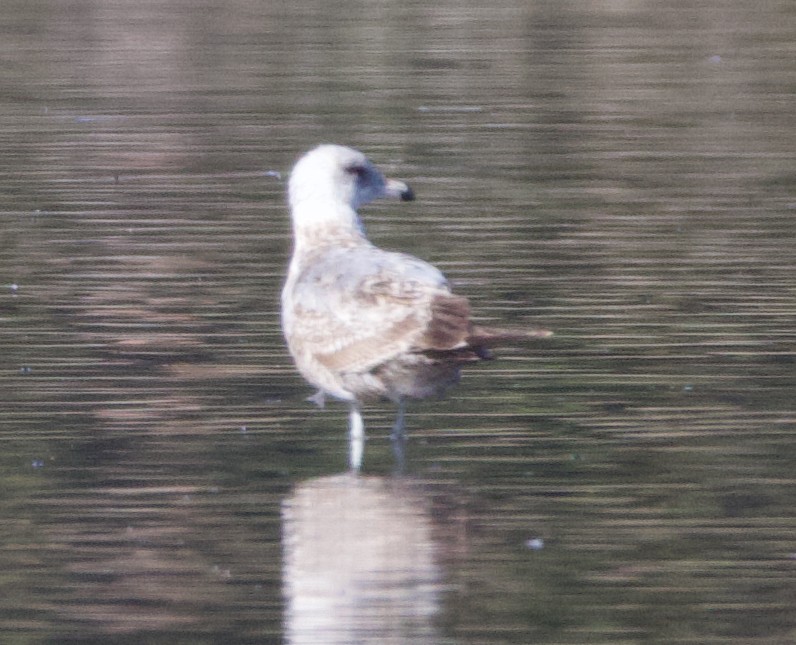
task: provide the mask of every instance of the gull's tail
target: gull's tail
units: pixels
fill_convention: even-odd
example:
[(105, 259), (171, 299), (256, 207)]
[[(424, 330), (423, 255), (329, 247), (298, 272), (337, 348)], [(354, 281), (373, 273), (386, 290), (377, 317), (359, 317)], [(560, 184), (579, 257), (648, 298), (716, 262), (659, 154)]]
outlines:
[(509, 329), (475, 326), (474, 325), (467, 338), (468, 345), (491, 347), (504, 344), (521, 343), (529, 340), (549, 337), (553, 335), (552, 331), (542, 328), (516, 329)]
[(547, 338), (553, 335), (552, 331), (542, 328), (516, 329), (507, 329), (477, 326), (473, 326), (467, 339), (468, 346), (472, 349), (479, 358), (487, 360), (493, 358), (490, 348), (502, 345), (516, 345), (536, 339)]
[(553, 332), (544, 328), (512, 329), (485, 327), (473, 324), (470, 320), (470, 307), (467, 298), (450, 294), (440, 294), (433, 299), (431, 305), (432, 315), (420, 344), (415, 351), (419, 351), (431, 357), (454, 362), (466, 362), (493, 358), (489, 348), (502, 345), (514, 345), (552, 336)]

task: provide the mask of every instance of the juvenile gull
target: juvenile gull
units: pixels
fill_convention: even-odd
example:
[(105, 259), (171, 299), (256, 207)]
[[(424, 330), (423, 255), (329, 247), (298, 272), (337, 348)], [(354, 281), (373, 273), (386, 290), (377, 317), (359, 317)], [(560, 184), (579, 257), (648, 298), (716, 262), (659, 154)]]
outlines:
[(356, 209), (375, 199), (388, 196), (410, 202), (415, 196), (404, 182), (385, 178), (361, 151), (337, 145), (322, 145), (305, 154), (294, 167), (289, 180), (288, 193), (294, 236), (294, 248), (282, 294), (282, 327), (290, 351), (301, 375), (320, 390), (313, 400), (321, 406), (326, 394), (348, 402), (352, 468), (359, 469), (365, 430), (360, 409), (364, 402), (387, 397), (399, 406), (392, 437), (403, 439), (405, 399), (439, 396), (458, 380), (462, 365), (491, 357), (489, 347), (498, 343), (551, 335), (545, 330), (511, 331), (478, 327), (471, 322), (468, 299), (453, 294), (445, 277), (436, 267), (407, 254), (383, 251), (369, 242), (365, 235)]

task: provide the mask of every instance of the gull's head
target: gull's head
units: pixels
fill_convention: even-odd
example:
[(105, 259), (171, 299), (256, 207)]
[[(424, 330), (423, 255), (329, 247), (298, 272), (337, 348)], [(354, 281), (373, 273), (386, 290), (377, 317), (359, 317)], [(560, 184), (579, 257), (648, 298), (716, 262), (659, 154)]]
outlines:
[(290, 205), (294, 210), (304, 205), (315, 208), (326, 207), (340, 211), (347, 207), (355, 211), (361, 206), (377, 198), (392, 197), (407, 201), (414, 200), (414, 195), (408, 185), (403, 182), (386, 178), (362, 152), (343, 146), (327, 144), (314, 148), (299, 159), (291, 172), (288, 189)]

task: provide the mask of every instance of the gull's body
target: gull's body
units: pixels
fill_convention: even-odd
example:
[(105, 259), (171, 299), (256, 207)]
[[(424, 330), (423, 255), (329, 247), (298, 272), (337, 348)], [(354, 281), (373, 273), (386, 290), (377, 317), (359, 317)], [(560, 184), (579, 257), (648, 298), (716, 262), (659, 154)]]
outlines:
[[(359, 468), (364, 430), (360, 409), (362, 402), (387, 397), (400, 406), (393, 436), (402, 436), (405, 399), (438, 396), (458, 380), (462, 364), (489, 357), (488, 345), (518, 334), (477, 328), (470, 321), (469, 301), (453, 294), (441, 271), (414, 256), (380, 250), (365, 238), (356, 208), (378, 197), (395, 197), (406, 201), (414, 199), (411, 190), (402, 182), (386, 179), (361, 152), (341, 146), (323, 145), (307, 153), (297, 162), (289, 181), (289, 197), (294, 236), (294, 249), (282, 295), (282, 327), (297, 368), (307, 381), (319, 388), (320, 403), (324, 393), (350, 403), (351, 466)], [(519, 334), (523, 337), (550, 335), (540, 330)]]

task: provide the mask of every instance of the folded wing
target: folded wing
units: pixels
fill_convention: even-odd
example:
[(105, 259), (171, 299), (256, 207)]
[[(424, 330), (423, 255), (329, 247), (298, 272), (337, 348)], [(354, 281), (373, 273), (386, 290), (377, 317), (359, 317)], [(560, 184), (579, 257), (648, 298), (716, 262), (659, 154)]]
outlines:
[(290, 312), (286, 312), (285, 328), (288, 335), (301, 340), (304, 351), (309, 352), (329, 370), (342, 372), (364, 372), (405, 352), (446, 351), (466, 346), (470, 328), (470, 309), (466, 298), (452, 295), (445, 277), (431, 265), (411, 256), (385, 252), (371, 246), (328, 249), (309, 260), (293, 284)]

